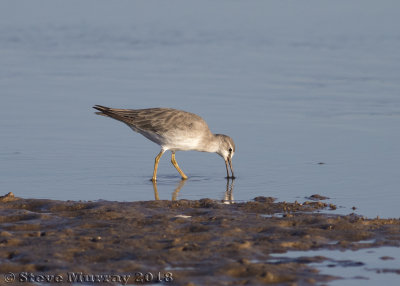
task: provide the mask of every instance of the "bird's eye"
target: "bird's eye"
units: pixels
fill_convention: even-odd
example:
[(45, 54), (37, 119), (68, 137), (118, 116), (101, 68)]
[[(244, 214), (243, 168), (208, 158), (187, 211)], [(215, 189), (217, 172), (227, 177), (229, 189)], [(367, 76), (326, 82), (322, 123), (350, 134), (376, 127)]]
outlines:
[(230, 149), (227, 151), (232, 152), (233, 151), (232, 148), (228, 148)]

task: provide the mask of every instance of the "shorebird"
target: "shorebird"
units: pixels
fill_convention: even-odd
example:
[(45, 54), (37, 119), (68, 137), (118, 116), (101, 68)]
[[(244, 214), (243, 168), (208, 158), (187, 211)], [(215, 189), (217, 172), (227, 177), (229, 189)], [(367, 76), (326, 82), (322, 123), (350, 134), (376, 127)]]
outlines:
[[(156, 157), (154, 167), (152, 179), (154, 183), (157, 179), (157, 170), (160, 159), (167, 150), (171, 150), (171, 162), (184, 180), (188, 178), (179, 166), (175, 158), (176, 151), (186, 151), (193, 150), (203, 152), (215, 152), (224, 159), (227, 173), (227, 178), (235, 178), (232, 165), (232, 158), (235, 152), (235, 145), (233, 141), (229, 136), (221, 134), (214, 134), (210, 131), (206, 122), (198, 115), (185, 111), (169, 108), (126, 109), (121, 109), (111, 108), (99, 105), (95, 105), (93, 108), (99, 111), (96, 114), (112, 118), (127, 124), (130, 128), (146, 137), (148, 139), (161, 146), (161, 150)], [(231, 177), (229, 173), (228, 163), (231, 171)]]

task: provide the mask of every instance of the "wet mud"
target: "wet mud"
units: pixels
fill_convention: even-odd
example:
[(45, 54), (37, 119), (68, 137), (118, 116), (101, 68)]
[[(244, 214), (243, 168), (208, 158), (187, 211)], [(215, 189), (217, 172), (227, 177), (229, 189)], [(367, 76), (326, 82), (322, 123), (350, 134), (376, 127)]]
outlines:
[[(208, 199), (196, 200), (125, 202), (98, 201), (94, 202), (61, 201), (17, 198), (11, 193), (0, 198), (0, 285), (4, 284), (4, 279), (11, 279), (8, 285), (19, 284), (23, 285), (73, 282), (88, 285), (102, 282), (111, 285), (162, 283), (166, 285), (260, 285), (271, 283), (286, 285), (303, 285), (326, 282), (340, 278), (319, 273), (310, 263), (326, 261), (330, 258), (321, 256), (280, 260), (272, 259), (271, 254), (295, 250), (336, 249), (356, 249), (383, 246), (400, 246), (400, 221), (396, 219), (368, 219), (354, 214), (346, 215), (329, 214), (329, 210), (336, 207), (317, 200), (312, 200), (301, 203), (276, 202), (272, 197), (257, 197), (251, 202), (229, 204)], [(11, 272), (15, 277), (8, 277)]]

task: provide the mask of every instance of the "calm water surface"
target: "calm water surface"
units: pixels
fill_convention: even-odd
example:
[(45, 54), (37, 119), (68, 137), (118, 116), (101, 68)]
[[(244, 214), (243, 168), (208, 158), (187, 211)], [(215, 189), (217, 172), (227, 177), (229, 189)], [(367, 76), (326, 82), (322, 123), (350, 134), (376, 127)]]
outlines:
[(360, 249), (355, 251), (351, 250), (342, 251), (336, 250), (323, 250), (301, 251), (291, 251), (281, 254), (273, 254), (272, 259), (268, 262), (278, 262), (282, 261), (289, 262), (293, 259), (310, 257), (321, 256), (329, 258), (321, 263), (310, 263), (309, 266), (318, 269), (322, 275), (330, 275), (343, 278), (336, 280), (330, 281), (328, 285), (335, 286), (356, 286), (360, 285), (371, 286), (380, 285), (383, 281), (385, 285), (398, 285), (399, 279), (395, 269), (398, 269), (399, 265), (398, 259), (400, 255), (400, 248), (396, 247), (381, 247), (375, 248)]
[[(304, 201), (306, 197), (317, 193), (331, 198), (328, 202), (338, 205), (338, 212), (347, 214), (353, 212), (368, 216), (399, 217), (400, 107), (400, 36), (399, 1), (308, 1), (296, 2), (278, 1), (228, 2), (147, 1), (143, 2), (125, 1), (53, 1), (27, 2), (2, 1), (0, 5), (0, 193), (12, 192), (19, 197), (70, 200), (151, 200), (155, 197), (150, 177), (159, 147), (119, 122), (94, 115), (91, 107), (95, 104), (124, 108), (172, 107), (197, 113), (205, 119), (213, 132), (228, 134), (235, 140), (237, 149), (233, 162), (237, 176), (233, 188), (233, 198), (240, 201), (249, 200), (257, 196), (273, 196), (279, 200)], [(190, 178), (175, 195), (179, 199), (224, 198), (227, 185), (223, 160), (215, 154), (191, 152), (177, 152), (177, 161)], [(160, 199), (171, 199), (180, 182), (179, 175), (170, 163), (170, 154), (166, 152), (159, 166), (158, 194)]]

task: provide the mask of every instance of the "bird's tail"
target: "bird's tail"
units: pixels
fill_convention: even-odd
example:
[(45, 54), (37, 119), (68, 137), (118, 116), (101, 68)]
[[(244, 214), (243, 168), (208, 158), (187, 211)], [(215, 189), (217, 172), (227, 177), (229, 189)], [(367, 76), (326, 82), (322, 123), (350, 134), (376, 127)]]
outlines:
[(99, 112), (95, 112), (95, 114), (104, 116), (113, 118), (120, 121), (125, 121), (125, 118), (116, 112), (117, 110), (115, 109), (99, 105), (97, 105), (93, 106), (94, 109), (99, 110)]

